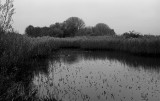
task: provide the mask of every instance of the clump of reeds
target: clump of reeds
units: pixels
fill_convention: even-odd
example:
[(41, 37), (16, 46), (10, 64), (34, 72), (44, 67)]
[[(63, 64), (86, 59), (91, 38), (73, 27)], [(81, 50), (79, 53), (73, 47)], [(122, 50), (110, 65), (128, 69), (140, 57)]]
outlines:
[(86, 39), (81, 42), (81, 48), (86, 49), (91, 49), (108, 50), (123, 51), (132, 53), (148, 55), (151, 54), (151, 55), (154, 54), (160, 54), (160, 37), (145, 37), (145, 36), (138, 38), (125, 38), (121, 36), (117, 36), (113, 37), (106, 37), (105, 39), (103, 38), (90, 39)]
[(0, 56), (0, 66), (3, 67), (7, 67), (5, 68), (12, 66), (14, 66), (21, 61), (21, 62), (23, 61), (26, 56), (27, 58), (27, 53), (29, 52), (30, 48), (30, 44), (27, 38), (23, 36), (16, 33), (10, 32), (6, 33), (1, 33), (0, 44), (1, 45), (0, 54), (1, 58)]

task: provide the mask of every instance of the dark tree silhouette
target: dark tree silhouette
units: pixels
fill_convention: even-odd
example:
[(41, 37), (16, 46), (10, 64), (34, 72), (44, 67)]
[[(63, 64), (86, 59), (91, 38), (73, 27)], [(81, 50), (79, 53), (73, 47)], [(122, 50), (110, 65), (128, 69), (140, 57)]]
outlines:
[(63, 37), (64, 35), (64, 24), (62, 23), (58, 23), (57, 21), (57, 23), (50, 25), (50, 27), (48, 33), (50, 33), (49, 36), (58, 37)]
[(34, 34), (33, 29), (34, 31), (34, 27), (31, 25), (29, 25), (25, 30), (25, 34), (29, 36), (33, 36)]
[(58, 28), (51, 28), (47, 31), (48, 35), (48, 36), (55, 37), (63, 37), (63, 30), (62, 30)]
[(60, 23), (56, 22), (55, 24), (52, 24), (51, 23), (50, 28), (54, 28), (63, 29), (63, 23)]
[(112, 29), (107, 25), (103, 23), (99, 23), (95, 25), (97, 26), (94, 27), (94, 32), (99, 35), (115, 35), (115, 33), (113, 29)]
[(66, 36), (75, 36), (75, 32), (76, 33), (81, 29), (85, 27), (85, 24), (83, 20), (77, 17), (72, 17), (68, 18), (65, 22), (64, 20), (64, 29), (65, 33), (64, 31), (65, 35)]
[(115, 33), (113, 29), (112, 29), (107, 25), (103, 23), (98, 23), (95, 27), (89, 26), (91, 27), (85, 27), (85, 24), (83, 20), (77, 17), (71, 17), (69, 18), (65, 21), (62, 23), (56, 22), (58, 23), (52, 24), (48, 27), (34, 27), (31, 25), (28, 26), (25, 31), (26, 35), (33, 37), (49, 36), (54, 37), (58, 37), (62, 38), (66, 37), (83, 36), (97, 36), (102, 35), (100, 36), (107, 35), (115, 35)]
[(93, 31), (93, 27), (86, 27), (84, 28), (79, 30), (76, 34), (76, 36), (90, 36), (94, 34)]

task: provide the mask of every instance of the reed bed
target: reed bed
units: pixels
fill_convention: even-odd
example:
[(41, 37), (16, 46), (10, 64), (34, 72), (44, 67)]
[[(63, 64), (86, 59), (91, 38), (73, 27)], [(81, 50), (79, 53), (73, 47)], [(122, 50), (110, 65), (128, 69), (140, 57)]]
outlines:
[(160, 37), (145, 37), (145, 36), (141, 38), (125, 38), (120, 36), (116, 36), (116, 37), (97, 38), (98, 39), (86, 39), (82, 41), (81, 46), (82, 49), (91, 49), (106, 50), (123, 51), (136, 54), (149, 55), (159, 55), (160, 53)]
[(136, 54), (149, 55), (154, 55), (159, 56), (160, 54), (160, 37), (158, 36), (145, 36), (138, 38), (126, 38), (122, 36), (92, 36), (94, 37), (89, 36), (77, 37), (59, 38), (55, 38), (47, 36), (43, 37), (31, 38), (24, 35), (22, 35), (15, 33), (8, 33), (6, 34), (1, 34), (0, 43), (0, 66), (3, 67), (8, 67), (16, 65), (24, 62), (28, 59), (37, 57), (37, 58), (41, 57), (45, 57), (49, 56), (52, 52), (59, 50), (57, 49), (66, 48), (74, 48), (92, 50), (103, 50), (122, 51)]
[(100, 36), (96, 37), (83, 37), (69, 38), (59, 39), (54, 41), (58, 41), (59, 44), (54, 44), (60, 48), (75, 48), (91, 50), (107, 50), (118, 51), (122, 51), (136, 54), (149, 55), (160, 55), (160, 37), (153, 36), (149, 37), (150, 36), (144, 36), (140, 38), (127, 38), (120, 36), (110, 36), (112, 37), (104, 36)]

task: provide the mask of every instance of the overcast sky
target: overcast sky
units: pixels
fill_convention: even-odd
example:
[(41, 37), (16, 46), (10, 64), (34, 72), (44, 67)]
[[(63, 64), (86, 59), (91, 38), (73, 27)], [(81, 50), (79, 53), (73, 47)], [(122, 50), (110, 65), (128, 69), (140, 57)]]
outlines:
[(13, 25), (15, 29), (16, 30), (21, 33), (24, 33), (25, 28), (29, 25), (38, 26), (48, 26), (57, 22), (62, 22), (66, 20), (67, 18), (72, 17), (78, 17), (84, 20), (86, 26), (93, 26), (97, 24), (98, 23), (104, 23), (108, 25), (113, 29), (114, 29), (117, 34), (121, 34), (129, 31), (134, 30), (143, 34), (156, 34), (160, 35), (160, 0), (14, 0), (15, 13), (13, 17), (14, 23)]

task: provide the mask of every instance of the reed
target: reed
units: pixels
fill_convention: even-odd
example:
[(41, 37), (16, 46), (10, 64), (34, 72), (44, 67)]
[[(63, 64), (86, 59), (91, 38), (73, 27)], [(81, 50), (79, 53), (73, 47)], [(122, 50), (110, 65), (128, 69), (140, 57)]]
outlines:
[(138, 38), (126, 38), (122, 36), (95, 36), (77, 37), (69, 38), (71, 37), (65, 38), (55, 38), (46, 36), (44, 37), (31, 38), (24, 35), (22, 35), (15, 33), (9, 33), (5, 34), (1, 34), (0, 45), (1, 45), (0, 52), (0, 63), (1, 67), (8, 67), (17, 65), (17, 64), (25, 62), (28, 59), (33, 58), (46, 57), (50, 55), (53, 52), (59, 49), (66, 48), (74, 48), (92, 50), (103, 50), (122, 51), (127, 52), (135, 54), (150, 55), (154, 55), (159, 56), (160, 54), (160, 37), (158, 36), (145, 36)]

